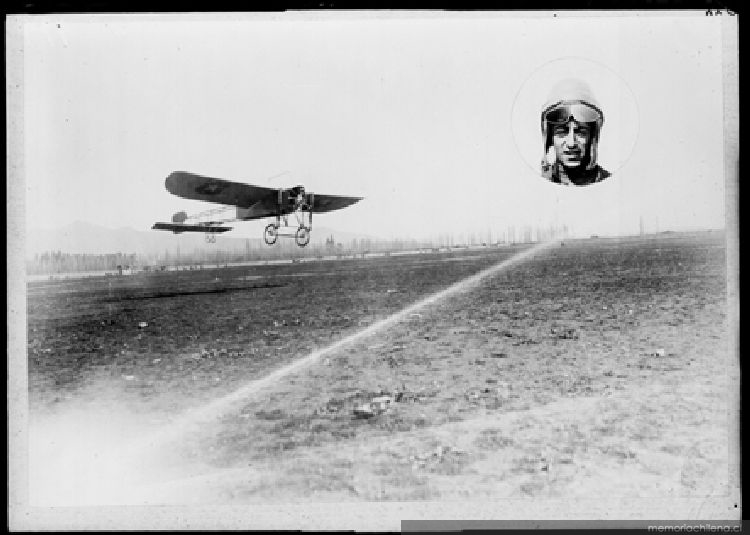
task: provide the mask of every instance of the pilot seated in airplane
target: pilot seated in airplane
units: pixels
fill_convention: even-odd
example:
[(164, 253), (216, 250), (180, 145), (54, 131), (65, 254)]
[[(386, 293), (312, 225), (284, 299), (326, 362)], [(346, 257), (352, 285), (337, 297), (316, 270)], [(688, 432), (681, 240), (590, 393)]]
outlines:
[(556, 86), (542, 109), (541, 123), (544, 145), (544, 156), (542, 160), (542, 176), (554, 183), (569, 185), (582, 186), (600, 182), (609, 177), (610, 173), (597, 164), (597, 148), (604, 119), (604, 115), (588, 86), (580, 80), (563, 80)]

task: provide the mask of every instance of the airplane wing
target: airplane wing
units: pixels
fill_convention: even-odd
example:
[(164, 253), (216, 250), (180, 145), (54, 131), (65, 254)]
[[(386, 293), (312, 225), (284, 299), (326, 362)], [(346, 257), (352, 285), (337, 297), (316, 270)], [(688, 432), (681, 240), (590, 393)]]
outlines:
[(362, 197), (350, 197), (330, 195), (316, 194), (314, 195), (313, 212), (317, 213), (320, 212), (328, 212), (344, 208), (362, 200)]
[(256, 186), (179, 171), (170, 174), (167, 178), (165, 184), (168, 191), (177, 196), (189, 199), (211, 202), (244, 208), (248, 208), (261, 201), (275, 202), (277, 195), (277, 190), (269, 188)]

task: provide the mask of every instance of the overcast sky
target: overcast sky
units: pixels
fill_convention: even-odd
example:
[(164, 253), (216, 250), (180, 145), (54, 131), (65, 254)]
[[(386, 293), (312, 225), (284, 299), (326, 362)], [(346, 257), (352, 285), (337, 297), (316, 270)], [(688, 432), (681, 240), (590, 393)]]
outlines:
[[(26, 226), (51, 229), (79, 220), (113, 228), (126, 226), (144, 230), (180, 209), (193, 214), (211, 206), (174, 197), (164, 189), (164, 178), (175, 169), (276, 187), (304, 184), (311, 192), (366, 196), (358, 205), (316, 218), (319, 225), (375, 235), (424, 237), (446, 232), (475, 232), (515, 225), (565, 223), (582, 233), (615, 234), (637, 232), (640, 219), (660, 230), (723, 226), (725, 211), (721, 25), (719, 17), (673, 12), (666, 14), (462, 14), (374, 15), (370, 14), (134, 16), (59, 16), (23, 18), (23, 106)], [(614, 173), (608, 181), (585, 188), (562, 187), (542, 180), (536, 167), (543, 154), (538, 115), (549, 83), (566, 70), (585, 77), (588, 64), (593, 85), (599, 78), (605, 117), (600, 163)], [(263, 224), (239, 226), (233, 235), (258, 237)]]

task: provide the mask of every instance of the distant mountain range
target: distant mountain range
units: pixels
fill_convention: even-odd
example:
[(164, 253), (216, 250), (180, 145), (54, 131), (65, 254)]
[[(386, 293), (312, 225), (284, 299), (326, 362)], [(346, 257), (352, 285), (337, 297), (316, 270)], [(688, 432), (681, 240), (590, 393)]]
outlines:
[[(217, 243), (207, 244), (203, 233), (194, 233), (174, 234), (170, 232), (150, 230), (137, 230), (127, 227), (112, 229), (85, 222), (78, 221), (58, 229), (49, 230), (41, 229), (26, 229), (26, 257), (30, 258), (35, 254), (50, 251), (59, 251), (72, 254), (104, 254), (117, 253), (150, 255), (176, 252), (177, 248), (185, 254), (197, 250), (244, 251), (248, 246), (252, 249), (266, 247), (260, 235), (256, 238), (232, 237), (231, 233), (217, 236)], [(311, 235), (310, 245), (323, 245), (328, 237), (332, 235), (337, 243), (349, 244), (353, 239), (378, 239), (371, 236), (342, 232), (328, 228), (316, 226)]]

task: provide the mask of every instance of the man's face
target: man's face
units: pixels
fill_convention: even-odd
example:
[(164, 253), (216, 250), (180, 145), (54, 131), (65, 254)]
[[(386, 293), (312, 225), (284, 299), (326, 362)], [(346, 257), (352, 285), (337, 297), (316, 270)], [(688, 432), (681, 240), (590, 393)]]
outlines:
[(553, 132), (553, 141), (557, 160), (565, 166), (573, 168), (578, 167), (582, 164), (587, 155), (591, 133), (591, 129), (585, 124), (572, 120), (563, 125), (555, 125)]

